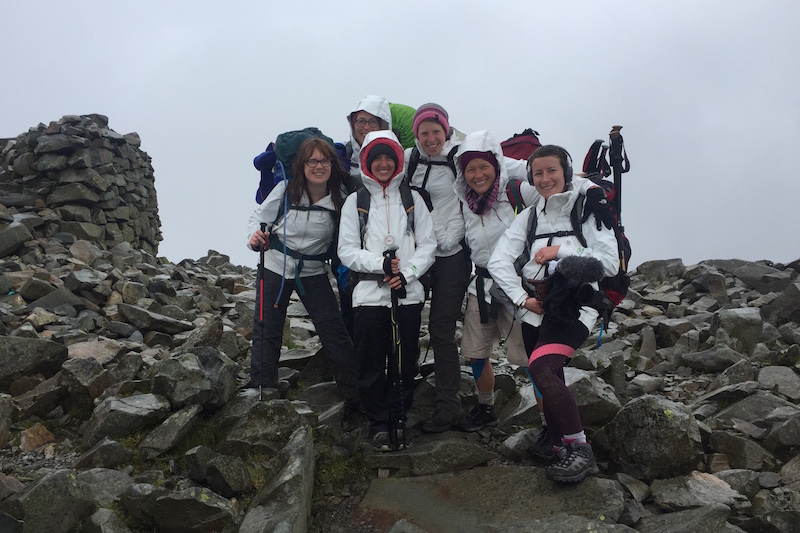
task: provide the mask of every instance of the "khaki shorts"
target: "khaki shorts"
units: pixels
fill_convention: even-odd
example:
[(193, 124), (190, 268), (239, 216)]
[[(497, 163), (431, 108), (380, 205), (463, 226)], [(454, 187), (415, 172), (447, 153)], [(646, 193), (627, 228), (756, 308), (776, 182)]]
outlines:
[(528, 367), (528, 358), (522, 336), (520, 323), (516, 321), (508, 308), (504, 306), (499, 306), (497, 319), (489, 318), (488, 322), (483, 325), (480, 321), (480, 317), (477, 297), (469, 293), (465, 314), (461, 345), (461, 355), (466, 358), (475, 359), (485, 359), (490, 357), (495, 343), (504, 338), (506, 354), (508, 361), (513, 364)]

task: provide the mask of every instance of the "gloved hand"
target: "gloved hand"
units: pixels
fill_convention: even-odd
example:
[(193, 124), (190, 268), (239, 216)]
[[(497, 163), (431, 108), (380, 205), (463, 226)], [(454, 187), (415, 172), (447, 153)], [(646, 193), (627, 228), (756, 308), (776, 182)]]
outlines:
[(586, 192), (585, 197), (586, 197), (581, 224), (585, 223), (591, 214), (595, 214), (595, 220), (598, 231), (601, 230), (603, 225), (608, 229), (612, 229), (616, 223), (611, 204), (608, 200), (602, 187), (592, 187)]

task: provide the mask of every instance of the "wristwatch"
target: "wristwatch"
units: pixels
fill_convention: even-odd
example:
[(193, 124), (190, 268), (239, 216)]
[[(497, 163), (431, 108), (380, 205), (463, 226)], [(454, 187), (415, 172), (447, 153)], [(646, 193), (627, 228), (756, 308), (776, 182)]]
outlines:
[(518, 307), (520, 310), (525, 308), (525, 304), (527, 303), (528, 297), (527, 297), (521, 302), (523, 303), (518, 304)]

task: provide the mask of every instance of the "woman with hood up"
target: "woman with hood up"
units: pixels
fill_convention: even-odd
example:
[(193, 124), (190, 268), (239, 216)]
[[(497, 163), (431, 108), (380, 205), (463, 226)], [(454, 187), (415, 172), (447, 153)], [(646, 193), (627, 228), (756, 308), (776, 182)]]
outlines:
[[(615, 234), (596, 217), (592, 220), (583, 214), (579, 229), (585, 240), (584, 244), (575, 233), (571, 216), (573, 208), (590, 180), (573, 176), (571, 159), (566, 149), (553, 145), (546, 145), (537, 149), (528, 160), (532, 181), (541, 198), (520, 213), (500, 239), (490, 257), (488, 267), (493, 279), (516, 307), (522, 322), (522, 333), (526, 344), (535, 346), (529, 354), (528, 369), (543, 398), (544, 413), (553, 443), (556, 461), (545, 470), (548, 479), (563, 482), (578, 482), (598, 471), (593, 452), (584, 433), (576, 401), (565, 382), (564, 368), (572, 355), (587, 339), (599, 315), (597, 310), (587, 305), (589, 297), (577, 295), (586, 288), (590, 294), (599, 288), (597, 283), (602, 277), (615, 275), (620, 267)], [(535, 286), (546, 279), (547, 296)], [(518, 274), (515, 262), (521, 257), (523, 263)], [(557, 300), (553, 296), (557, 293), (562, 297)], [(563, 296), (573, 292), (568, 299)]]
[(350, 158), (349, 174), (357, 180), (361, 180), (360, 155), (365, 137), (371, 131), (392, 130), (392, 116), (389, 102), (384, 96), (368, 95), (363, 98), (347, 116), (350, 133), (350, 140), (345, 147)]
[[(366, 133), (359, 160), (364, 189), (369, 193), (368, 215), (364, 228), (358, 209), (358, 194), (351, 194), (343, 205), (340, 224), (338, 254), (341, 262), (359, 278), (350, 282), (355, 320), (354, 347), (360, 370), (359, 383), (364, 411), (369, 421), (373, 447), (380, 452), (405, 448), (404, 420), (412, 402), (419, 349), (418, 340), (425, 289), (419, 279), (433, 264), (436, 244), (431, 217), (421, 196), (412, 191), (413, 209), (404, 206), (401, 191), (404, 153), (394, 134), (388, 130)], [(399, 404), (401, 413), (389, 412)], [(408, 216), (414, 216), (412, 230)], [(399, 382), (402, 390), (395, 388)]]
[[(527, 352), (523, 342), (519, 323), (514, 318), (514, 309), (507, 300), (492, 297), (493, 281), (487, 270), (489, 258), (497, 242), (516, 217), (516, 210), (506, 194), (507, 172), (500, 145), (486, 130), (469, 134), (458, 148), (455, 158), (457, 177), (453, 187), (454, 193), (461, 202), (465, 227), (466, 239), (477, 274), (469, 284), (461, 345), (461, 355), (470, 360), (474, 379), (476, 383), (479, 402), (459, 425), (466, 431), (476, 431), (484, 427), (497, 425), (498, 419), (494, 406), (494, 371), (489, 360), (494, 342), (504, 338), (509, 363), (527, 367)], [(532, 185), (522, 181), (520, 190), (527, 206), (539, 196)], [(549, 450), (549, 442), (545, 447)]]

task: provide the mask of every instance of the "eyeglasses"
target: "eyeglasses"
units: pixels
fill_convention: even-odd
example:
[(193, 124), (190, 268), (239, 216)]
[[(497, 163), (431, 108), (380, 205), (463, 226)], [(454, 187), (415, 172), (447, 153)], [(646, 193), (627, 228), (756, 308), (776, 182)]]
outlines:
[(325, 168), (330, 167), (332, 162), (330, 158), (325, 158), (321, 159), (309, 159), (304, 162), (308, 167), (313, 168), (320, 164)]
[(357, 118), (354, 123), (357, 127), (362, 128), (369, 123), (369, 127), (376, 128), (380, 127), (381, 123), (379, 119), (377, 118), (366, 119), (362, 118)]

